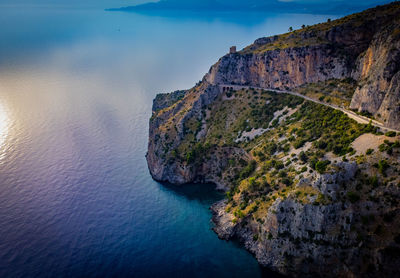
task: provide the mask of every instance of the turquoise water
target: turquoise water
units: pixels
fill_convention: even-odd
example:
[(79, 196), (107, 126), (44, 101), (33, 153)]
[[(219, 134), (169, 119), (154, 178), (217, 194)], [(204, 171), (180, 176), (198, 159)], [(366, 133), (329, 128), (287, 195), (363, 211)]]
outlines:
[(258, 37), (283, 32), (288, 28), (322, 21), (331, 16), (270, 14), (266, 15), (144, 15), (130, 13), (106, 12), (101, 9), (20, 8), (2, 7), (0, 14), (0, 277), (249, 277), (272, 276), (259, 268), (255, 259), (237, 244), (219, 240), (211, 229), (209, 205), (223, 197), (209, 185), (192, 185), (181, 187), (160, 184), (152, 180), (148, 172), (145, 157), (152, 100), (156, 93), (191, 87), (232, 44), (242, 48)]

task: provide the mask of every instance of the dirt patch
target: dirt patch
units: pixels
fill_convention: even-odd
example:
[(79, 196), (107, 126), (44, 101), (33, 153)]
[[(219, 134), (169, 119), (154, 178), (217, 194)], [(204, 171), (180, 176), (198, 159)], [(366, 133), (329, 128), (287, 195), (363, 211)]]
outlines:
[(389, 137), (382, 135), (380, 135), (380, 136), (368, 133), (369, 134), (364, 134), (360, 136), (352, 143), (352, 147), (356, 150), (357, 154), (365, 154), (368, 149), (372, 149), (376, 151), (378, 150), (379, 145), (383, 144), (385, 140), (387, 140), (391, 142), (393, 142), (399, 139), (398, 137)]

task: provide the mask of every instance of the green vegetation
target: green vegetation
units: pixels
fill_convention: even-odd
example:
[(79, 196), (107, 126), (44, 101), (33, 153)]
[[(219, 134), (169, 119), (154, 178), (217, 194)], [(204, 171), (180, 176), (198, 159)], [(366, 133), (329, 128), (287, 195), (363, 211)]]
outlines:
[(386, 176), (386, 171), (389, 167), (389, 165), (387, 161), (388, 160), (380, 160), (378, 164), (378, 169), (380, 173), (384, 176)]
[(252, 160), (246, 167), (245, 166), (241, 172), (240, 171), (239, 177), (241, 180), (246, 178), (250, 176), (255, 169), (256, 167), (256, 161)]
[(197, 162), (201, 162), (205, 156), (205, 153), (209, 150), (210, 146), (211, 145), (207, 144), (204, 145), (200, 143), (197, 143), (194, 147), (193, 149), (186, 153), (186, 162), (189, 163)]
[(384, 144), (379, 145), (379, 151), (381, 152), (385, 152), (389, 155), (392, 155), (394, 151), (398, 151), (398, 150), (400, 147), (400, 141), (390, 142), (392, 141), (386, 140), (385, 139)]
[(388, 131), (390, 132), (385, 133), (385, 136), (391, 137), (395, 137), (396, 136), (396, 132), (392, 131)]
[(328, 165), (330, 164), (330, 161), (324, 160), (326, 161), (318, 161), (315, 165), (315, 170), (320, 173), (322, 174), (325, 173), (326, 170)]
[(367, 149), (366, 154), (367, 155), (369, 155), (373, 153), (375, 151), (372, 149)]
[(341, 156), (345, 155), (353, 150), (350, 145), (357, 137), (366, 132), (370, 132), (374, 129), (365, 125), (359, 124), (349, 118), (341, 112), (318, 104), (307, 102), (293, 116), (293, 122), (302, 120), (301, 127), (296, 130), (295, 134), (300, 138), (306, 141), (314, 141), (314, 146), (322, 151), (331, 151), (335, 154)]
[(306, 153), (303, 151), (301, 153), (300, 151), (299, 157), (302, 162), (305, 163), (308, 161), (308, 157)]
[[(352, 142), (363, 133), (376, 131), (372, 126), (359, 124), (341, 112), (325, 106), (307, 101), (291, 95), (278, 95), (272, 92), (252, 90), (231, 91), (231, 98), (225, 100), (221, 99), (214, 102), (208, 110), (210, 114), (207, 120), (208, 133), (203, 142), (207, 142), (210, 146), (222, 148), (230, 146), (240, 147), (252, 154), (253, 159), (248, 162), (244, 161), (238, 163), (233, 157), (228, 159), (230, 167), (236, 165), (231, 173), (226, 175), (232, 187), (227, 195), (229, 211), (235, 211), (235, 221), (239, 221), (246, 215), (261, 215), (278, 198), (289, 198), (293, 192), (299, 175), (308, 171), (307, 165), (321, 174), (326, 172), (331, 162), (323, 157), (328, 151), (340, 156), (355, 152), (351, 146)], [(328, 204), (329, 199), (317, 190), (306, 187), (301, 192), (297, 189), (295, 195), (298, 201), (304, 203), (310, 202), (310, 197), (317, 196), (314, 205)], [(252, 140), (236, 141), (242, 136), (243, 132), (267, 127), (271, 128)], [(288, 155), (292, 150), (306, 148), (297, 154)], [(186, 135), (189, 141), (193, 141), (190, 132)], [(303, 164), (298, 170), (294, 165), (298, 163)], [(281, 117), (273, 117), (278, 110)], [(193, 125), (192, 132), (196, 132)]]
[(248, 89), (234, 92), (235, 98), (225, 101), (220, 100), (211, 105), (210, 110), (210, 116), (207, 122), (210, 124), (207, 139), (209, 143), (218, 145), (220, 146), (224, 144), (234, 145), (237, 135), (241, 134), (245, 131), (249, 132), (253, 129), (266, 128), (276, 125), (278, 122), (271, 122), (274, 116), (274, 112), (284, 109), (286, 106), (292, 109), (304, 101), (300, 98), (288, 95), (278, 97), (277, 94), (265, 91), (257, 91)]
[(184, 97), (186, 93), (186, 91), (177, 91), (167, 94), (158, 94), (154, 100), (154, 107), (156, 112), (167, 107), (169, 107), (171, 106), (180, 100), (182, 100)]
[[(263, 214), (277, 198), (294, 198), (303, 204), (312, 202), (313, 205), (321, 205), (330, 203), (329, 198), (311, 187), (304, 187), (300, 190), (295, 188), (300, 175), (306, 174), (313, 169), (322, 174), (332, 167), (330, 160), (323, 158), (326, 153), (331, 152), (335, 155), (340, 156), (354, 153), (351, 143), (363, 133), (376, 131), (372, 126), (359, 124), (341, 112), (325, 106), (311, 102), (305, 101), (301, 98), (290, 95), (282, 95), (271, 92), (249, 89), (237, 91), (229, 91), (230, 97), (226, 99), (220, 98), (209, 107), (203, 107), (208, 114), (206, 119), (207, 125), (207, 135), (197, 143), (195, 137), (199, 128), (199, 119), (194, 116), (185, 122), (185, 142), (179, 146), (177, 153), (186, 153), (186, 163), (198, 163), (201, 157), (225, 148), (236, 147), (242, 148), (252, 155), (252, 159), (247, 161), (234, 156), (227, 157), (227, 169), (224, 177), (232, 186), (227, 194), (228, 204), (227, 210), (234, 212), (236, 222), (249, 215), (256, 217)], [(270, 128), (251, 140), (237, 140), (245, 133), (253, 130)], [(356, 198), (351, 195), (347, 197), (353, 202)], [(301, 149), (297, 155), (291, 152)]]
[(347, 196), (350, 202), (354, 204), (355, 203), (360, 200), (360, 196), (357, 193), (353, 192), (351, 192), (351, 191), (347, 193)]

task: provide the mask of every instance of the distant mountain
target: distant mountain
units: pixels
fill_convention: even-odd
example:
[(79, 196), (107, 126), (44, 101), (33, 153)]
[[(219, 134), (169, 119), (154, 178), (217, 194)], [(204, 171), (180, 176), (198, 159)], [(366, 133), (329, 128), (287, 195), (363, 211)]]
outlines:
[(312, 3), (296, 2), (292, 1), (288, 2), (284, 2), (276, 0), (249, 0), (245, 1), (239, 0), (162, 0), (158, 2), (148, 3), (138, 5), (119, 8), (109, 10), (138, 11), (149, 11), (153, 10), (160, 11), (164, 11), (168, 10), (175, 11), (179, 10), (200, 11), (204, 10), (211, 11), (248, 11), (252, 12), (269, 11), (299, 12), (314, 13), (344, 13), (357, 11), (381, 4), (387, 3), (391, 1), (365, 1), (361, 2), (349, 1), (331, 1), (323, 3)]

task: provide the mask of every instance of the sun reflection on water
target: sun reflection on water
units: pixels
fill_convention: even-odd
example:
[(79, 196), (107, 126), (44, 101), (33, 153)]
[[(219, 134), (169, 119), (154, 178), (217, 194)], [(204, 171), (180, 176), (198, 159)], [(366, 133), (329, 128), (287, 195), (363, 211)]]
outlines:
[(0, 161), (5, 157), (6, 153), (5, 149), (5, 145), (9, 130), (10, 122), (9, 115), (5, 105), (4, 104), (0, 98)]

